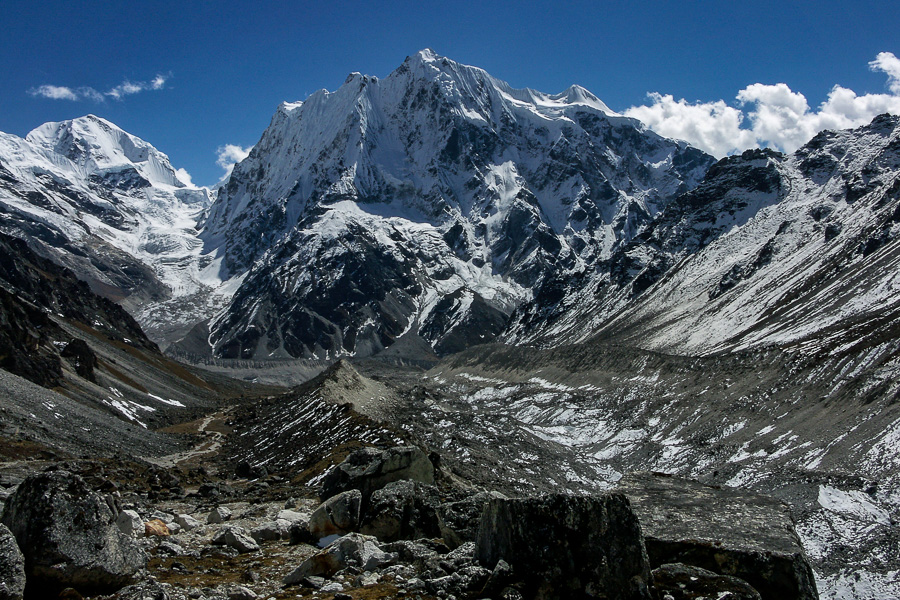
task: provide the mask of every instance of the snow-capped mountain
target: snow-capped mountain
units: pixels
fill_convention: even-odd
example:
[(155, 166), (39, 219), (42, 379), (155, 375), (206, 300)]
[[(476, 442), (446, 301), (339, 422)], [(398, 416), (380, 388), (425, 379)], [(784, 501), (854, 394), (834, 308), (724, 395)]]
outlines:
[(884, 345), (900, 322), (900, 118), (884, 114), (860, 129), (822, 133), (789, 157), (770, 151), (757, 150), (724, 159), (712, 167), (703, 183), (668, 206), (651, 225), (591, 271), (547, 282), (535, 295), (535, 301), (518, 312), (509, 338), (555, 344), (596, 336), (667, 353), (698, 355), (771, 345), (788, 346), (814, 352), (824, 349), (843, 352)]
[(250, 270), (227, 310), (212, 322), (210, 340), (217, 355), (228, 357), (329, 357), (377, 352), (405, 335), (420, 335), (441, 353), (492, 338), (505, 327), (508, 313), (531, 296), (531, 288), (553, 273), (577, 271), (604, 258), (641, 231), (674, 197), (697, 186), (713, 159), (689, 145), (657, 136), (637, 121), (617, 115), (588, 91), (576, 86), (556, 95), (516, 89), (476, 68), (462, 65), (426, 50), (410, 57), (384, 80), (353, 73), (336, 92), (318, 91), (303, 102), (282, 104), (249, 157), (237, 165), (210, 210), (202, 235), (208, 251), (219, 249), (222, 279)]
[[(44, 124), (22, 138), (0, 132), (0, 227), (7, 233), (26, 239), (35, 249), (76, 272), (98, 292), (123, 303), (151, 333), (193, 326), (198, 309), (192, 306), (180, 323), (178, 306), (189, 305), (219, 283), (215, 277), (203, 274), (202, 244), (197, 236), (196, 222), (211, 203), (209, 190), (191, 185), (170, 163), (169, 158), (151, 145), (99, 117), (90, 115), (73, 120)], [(200, 306), (199, 311), (211, 314), (214, 307)]]

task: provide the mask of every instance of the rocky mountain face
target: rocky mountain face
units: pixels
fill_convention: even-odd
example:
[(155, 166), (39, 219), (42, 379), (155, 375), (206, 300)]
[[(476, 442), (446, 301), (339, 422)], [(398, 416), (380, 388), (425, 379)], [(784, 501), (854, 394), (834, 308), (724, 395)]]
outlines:
[(462, 65), (424, 50), (382, 80), (353, 73), (337, 92), (318, 91), (302, 103), (283, 104), (249, 157), (237, 165), (211, 208), (202, 235), (207, 248), (221, 248), (223, 277), (250, 270), (227, 310), (212, 321), (210, 340), (217, 355), (227, 357), (372, 355), (406, 334), (421, 335), (441, 354), (492, 338), (503, 329), (509, 312), (530, 297), (530, 289), (553, 273), (574, 271), (607, 255), (641, 231), (675, 196), (696, 186), (713, 160), (694, 148), (653, 134), (636, 121), (616, 115), (594, 96), (577, 86), (557, 95), (514, 89), (477, 68)]
[(851, 131), (823, 132), (789, 157), (768, 150), (753, 150), (724, 159), (712, 167), (701, 185), (672, 202), (646, 229), (614, 251), (610, 258), (572, 278), (562, 275), (545, 283), (516, 315), (508, 339), (556, 344), (595, 337), (669, 353), (699, 355), (776, 345), (813, 353), (892, 352), (900, 303), (897, 262), (900, 251), (900, 118), (884, 114), (866, 126)]

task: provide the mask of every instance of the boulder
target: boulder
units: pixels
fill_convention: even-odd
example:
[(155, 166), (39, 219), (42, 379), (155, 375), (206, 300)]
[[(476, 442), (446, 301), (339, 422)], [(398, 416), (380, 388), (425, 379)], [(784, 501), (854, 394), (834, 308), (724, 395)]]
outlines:
[(543, 600), (585, 597), (602, 597), (611, 600), (649, 600), (650, 571), (639, 522), (626, 497), (620, 494), (606, 494), (594, 497), (578, 497), (561, 494), (535, 498), (490, 500), (481, 518), (475, 550), (478, 561), (487, 569), (493, 570), (501, 559), (511, 566), (528, 597)]
[(316, 538), (310, 533), (308, 521), (295, 521), (290, 525), (288, 538), (289, 540), (289, 544), (294, 545), (303, 543), (308, 544), (317, 544), (320, 538)]
[(133, 510), (123, 510), (118, 515), (116, 523), (119, 528), (123, 533), (132, 537), (138, 537), (144, 535), (145, 528), (144, 523), (138, 513)]
[(288, 521), (292, 523), (302, 521), (306, 521), (308, 520), (307, 516), (303, 513), (298, 512), (291, 510), (285, 509), (279, 511), (276, 517), (276, 519)]
[(232, 516), (231, 510), (225, 507), (218, 507), (209, 513), (207, 520), (207, 524), (219, 524), (230, 520)]
[(402, 480), (418, 481), (429, 485), (434, 483), (435, 469), (428, 457), (422, 450), (416, 447), (395, 447), (383, 451), (368, 447), (355, 450), (341, 463), (328, 472), (323, 481), (321, 496), (323, 500), (350, 489), (357, 489), (361, 491), (364, 504), (373, 492), (392, 482)]
[(132, 538), (122, 533), (116, 523), (116, 516), (107, 499), (92, 491), (81, 477), (63, 470), (34, 474), (25, 479), (8, 501), (1, 521), (10, 529), (24, 555), (29, 587), (35, 594), (47, 596), (67, 587), (72, 587), (86, 593), (116, 590), (134, 581), (137, 575), (146, 565), (147, 557)]
[(252, 538), (244, 528), (237, 526), (225, 526), (212, 538), (211, 544), (219, 546), (226, 546), (235, 549), (239, 553), (246, 553), (255, 552), (260, 550), (258, 543)]
[(455, 548), (467, 542), (472, 542), (476, 540), (480, 518), (485, 507), (491, 498), (502, 498), (506, 497), (497, 492), (487, 492), (483, 491), (458, 501), (442, 504), (439, 508), (438, 514), (441, 522), (441, 536), (451, 548)]
[(669, 596), (674, 600), (701, 600), (712, 598), (719, 600), (761, 600), (760, 594), (744, 580), (725, 575), (720, 575), (698, 567), (680, 564), (666, 564), (652, 571), (654, 589), (660, 599)]
[(187, 532), (193, 530), (201, 525), (200, 521), (189, 515), (185, 514), (181, 514), (176, 517), (176, 522), (183, 530)]
[(397, 560), (397, 554), (383, 552), (374, 538), (356, 533), (350, 533), (336, 540), (326, 548), (308, 558), (282, 581), (286, 586), (300, 583), (310, 576), (317, 576), (329, 578), (340, 570), (350, 566), (366, 571), (372, 571), (381, 567), (386, 566)]
[(99, 365), (98, 359), (96, 355), (86, 342), (80, 339), (74, 339), (67, 343), (60, 354), (61, 357), (66, 358), (73, 367), (78, 375), (92, 382), (96, 382), (94, 371)]
[(0, 600), (19, 600), (23, 598), (26, 580), (24, 557), (18, 546), (14, 536), (6, 526), (0, 524)]
[(641, 523), (651, 568), (656, 568), (666, 564), (681, 563), (701, 568), (722, 575), (729, 575), (746, 581), (766, 600), (813, 600), (818, 598), (813, 573), (794, 528), (789, 507), (777, 499), (733, 488), (718, 488), (671, 476), (651, 473), (635, 473), (624, 476), (616, 490), (628, 496)]
[(353, 489), (331, 497), (324, 502), (314, 511), (310, 517), (308, 526), (310, 533), (314, 539), (319, 539), (334, 535), (343, 535), (353, 531), (357, 531), (359, 526), (362, 495), (359, 490)]
[(167, 525), (161, 519), (152, 519), (144, 524), (144, 535), (148, 537), (154, 536), (159, 537), (169, 536), (171, 533)]
[(265, 522), (250, 530), (251, 537), (258, 543), (269, 541), (277, 541), (290, 539), (290, 532), (291, 522), (279, 518), (274, 521)]
[(402, 539), (441, 538), (441, 523), (438, 512), (440, 505), (439, 491), (433, 486), (406, 480), (390, 483), (373, 493), (366, 509), (366, 515), (359, 529), (361, 533), (377, 537), (380, 541), (391, 542)]

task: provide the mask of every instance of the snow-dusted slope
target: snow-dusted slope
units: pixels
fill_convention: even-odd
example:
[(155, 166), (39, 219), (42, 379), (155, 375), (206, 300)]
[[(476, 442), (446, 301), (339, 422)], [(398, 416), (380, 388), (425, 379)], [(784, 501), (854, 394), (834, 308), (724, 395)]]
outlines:
[(167, 328), (191, 325), (198, 318), (195, 309), (208, 316), (216, 307), (200, 306), (181, 314), (184, 306), (194, 304), (199, 296), (219, 284), (214, 268), (210, 276), (203, 274), (202, 242), (197, 238), (196, 221), (211, 202), (209, 191), (184, 182), (165, 155), (146, 142), (91, 114), (78, 119), (42, 125), (23, 138), (0, 133), (0, 226), (6, 232), (26, 239), (42, 252), (74, 270), (98, 292), (123, 302), (157, 339), (164, 339)]
[(843, 351), (862, 343), (878, 345), (878, 336), (900, 318), (900, 118), (883, 114), (867, 126), (854, 130), (822, 133), (790, 157), (767, 151), (752, 151), (722, 160), (711, 169), (704, 183), (669, 206), (646, 231), (621, 248), (594, 272), (549, 283), (536, 294), (536, 301), (518, 313), (511, 337), (555, 343), (578, 340), (594, 335), (664, 352), (693, 355), (776, 344), (817, 350)]
[(211, 340), (219, 356), (331, 356), (375, 352), (405, 334), (419, 334), (444, 353), (497, 334), (513, 307), (530, 298), (530, 289), (552, 272), (577, 270), (608, 256), (619, 244), (632, 238), (673, 197), (696, 186), (713, 160), (698, 150), (654, 134), (635, 121), (615, 114), (588, 91), (575, 86), (558, 95), (514, 89), (479, 69), (462, 65), (425, 50), (411, 57), (384, 80), (353, 73), (337, 92), (318, 91), (302, 103), (283, 104), (247, 159), (238, 164), (211, 209), (202, 235), (207, 248), (220, 251), (223, 278), (251, 269), (228, 310), (211, 324)]

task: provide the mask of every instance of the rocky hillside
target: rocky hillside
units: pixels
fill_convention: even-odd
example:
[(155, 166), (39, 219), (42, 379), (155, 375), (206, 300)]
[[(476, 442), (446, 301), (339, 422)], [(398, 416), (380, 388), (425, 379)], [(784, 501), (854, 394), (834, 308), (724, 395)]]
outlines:
[(900, 118), (884, 114), (866, 126), (851, 131), (823, 132), (789, 157), (760, 149), (724, 159), (712, 167), (701, 185), (669, 205), (644, 231), (615, 251), (609, 259), (575, 277), (561, 276), (537, 289), (534, 301), (519, 311), (508, 339), (556, 344), (593, 337), (675, 354), (698, 355), (775, 345), (816, 353), (853, 353), (870, 347), (877, 356), (891, 351), (897, 330), (900, 241)]

